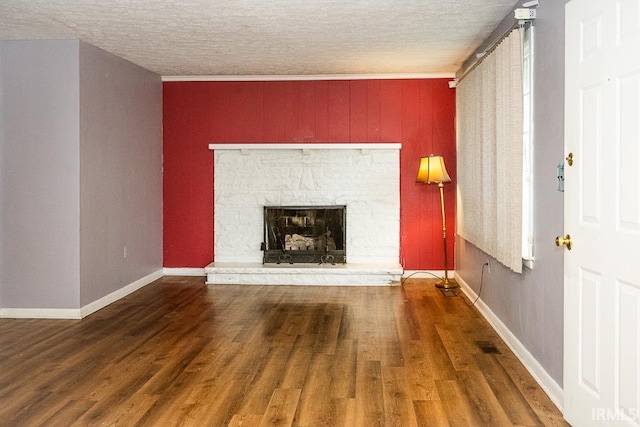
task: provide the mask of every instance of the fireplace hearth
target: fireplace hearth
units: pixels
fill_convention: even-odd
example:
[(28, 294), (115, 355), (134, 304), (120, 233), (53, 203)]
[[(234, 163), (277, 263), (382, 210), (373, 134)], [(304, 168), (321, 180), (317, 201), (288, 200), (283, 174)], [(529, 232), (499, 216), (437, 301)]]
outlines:
[(298, 263), (333, 264), (346, 262), (345, 242), (346, 238), (346, 205), (338, 206), (264, 206), (264, 240), (262, 244), (263, 254), (263, 264), (274, 263), (278, 264), (283, 263), (294, 264)]

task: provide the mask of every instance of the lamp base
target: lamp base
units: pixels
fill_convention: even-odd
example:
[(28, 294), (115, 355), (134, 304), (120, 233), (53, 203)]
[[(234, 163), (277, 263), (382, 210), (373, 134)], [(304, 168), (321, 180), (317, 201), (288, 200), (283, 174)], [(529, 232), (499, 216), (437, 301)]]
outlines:
[(459, 287), (458, 283), (453, 279), (444, 279), (441, 281), (437, 282), (435, 286), (438, 288), (445, 289), (454, 289)]

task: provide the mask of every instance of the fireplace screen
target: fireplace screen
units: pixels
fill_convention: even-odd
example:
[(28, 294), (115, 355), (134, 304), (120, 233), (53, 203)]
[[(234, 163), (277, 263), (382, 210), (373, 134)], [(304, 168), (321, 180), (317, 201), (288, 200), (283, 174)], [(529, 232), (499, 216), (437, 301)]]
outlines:
[(346, 225), (346, 206), (279, 207), (264, 207), (264, 224), (263, 263), (332, 263), (346, 263), (345, 249)]

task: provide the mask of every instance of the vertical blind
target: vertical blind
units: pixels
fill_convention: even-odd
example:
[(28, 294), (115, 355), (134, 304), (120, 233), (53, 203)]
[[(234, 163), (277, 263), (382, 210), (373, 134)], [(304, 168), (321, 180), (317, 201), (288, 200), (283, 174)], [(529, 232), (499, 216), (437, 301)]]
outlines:
[(463, 238), (518, 273), (522, 273), (522, 183), (523, 161), (523, 106), (522, 51), (521, 29), (514, 30), (463, 79), (458, 83), (456, 91), (457, 119), (457, 180), (458, 184), (457, 233)]

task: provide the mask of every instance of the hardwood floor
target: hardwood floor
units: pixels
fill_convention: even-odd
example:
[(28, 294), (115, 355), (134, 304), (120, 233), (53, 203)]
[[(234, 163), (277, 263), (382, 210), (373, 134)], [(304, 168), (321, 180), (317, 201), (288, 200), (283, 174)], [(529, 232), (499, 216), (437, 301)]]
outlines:
[[(206, 286), (203, 278), (165, 277), (80, 321), (0, 319), (0, 426), (138, 425), (156, 426), (326, 426), (508, 426), (566, 425), (558, 410), (481, 316), (460, 296), (446, 297), (427, 279), (409, 279), (402, 287)], [(501, 354), (485, 354), (475, 342), (491, 341)]]

